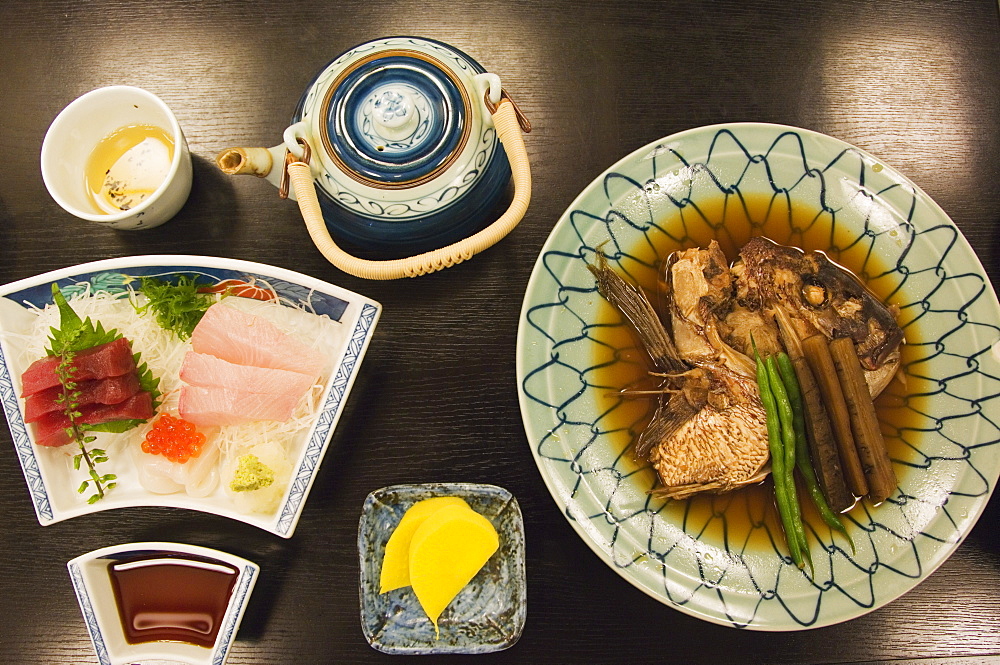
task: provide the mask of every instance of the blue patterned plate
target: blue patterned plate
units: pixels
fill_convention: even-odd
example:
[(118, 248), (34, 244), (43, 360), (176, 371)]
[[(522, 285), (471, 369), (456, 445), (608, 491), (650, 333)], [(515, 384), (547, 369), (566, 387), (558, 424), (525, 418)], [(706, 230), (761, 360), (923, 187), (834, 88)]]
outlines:
[[(342, 288), (298, 273), (253, 262), (198, 256), (164, 255), (127, 257), (94, 262), (54, 271), (0, 287), (0, 397), (40, 524), (45, 525), (94, 511), (133, 506), (171, 506), (210, 512), (246, 522), (287, 538), (291, 537), (382, 310), (378, 303)], [(21, 373), (34, 358), (27, 353), (25, 335), (37, 318), (37, 310), (52, 303), (51, 284), (57, 283), (66, 297), (84, 289), (124, 297), (129, 285), (142, 276), (155, 276), (166, 279), (178, 274), (194, 275), (204, 284), (259, 300), (275, 299), (328, 318), (329, 337), (322, 345), (330, 357), (323, 390), (309, 425), (294, 436), (287, 450), (293, 473), (275, 511), (267, 513), (245, 513), (237, 509), (221, 487), (200, 499), (185, 493), (155, 494), (142, 488), (128, 452), (118, 449), (100, 473), (116, 473), (119, 483), (105, 498), (91, 505), (77, 490), (86, 473), (72, 469), (71, 457), (61, 448), (44, 448), (33, 444), (31, 430), (24, 422), (24, 401), (19, 398)], [(111, 452), (115, 435), (104, 434), (99, 443)]]
[[(1000, 368), (994, 346), (1000, 337), (1000, 306), (977, 258), (949, 217), (913, 183), (874, 157), (836, 139), (805, 130), (766, 124), (732, 124), (693, 129), (655, 142), (622, 159), (588, 186), (559, 220), (539, 256), (524, 298), (517, 345), (517, 369), (522, 419), (538, 468), (560, 510), (597, 555), (633, 585), (669, 606), (711, 622), (757, 630), (795, 630), (829, 625), (862, 615), (899, 597), (936, 569), (958, 546), (983, 510), (1000, 473), (997, 427), (988, 415), (997, 408)], [(672, 502), (651, 497), (655, 476), (647, 464), (634, 461), (629, 447), (645, 421), (647, 404), (619, 400), (615, 392), (644, 372), (623, 321), (598, 294), (587, 266), (600, 248), (620, 273), (643, 285), (656, 278), (654, 266), (671, 250), (717, 239), (730, 254), (752, 235), (766, 235), (780, 242), (826, 251), (866, 279), (873, 290), (898, 307), (907, 342), (903, 357), (905, 382), (895, 382), (879, 400), (879, 413), (900, 483), (898, 491), (878, 508), (863, 502), (848, 514), (855, 549), (810, 518), (809, 538), (815, 570), (809, 576), (792, 565), (772, 515), (774, 511), (761, 488)]]
[[(362, 626), (366, 639), (373, 648), (389, 654), (473, 654), (494, 652), (510, 647), (520, 639), (526, 616), (525, 546), (523, 520), (517, 500), (505, 489), (490, 485), (463, 483), (430, 484), (389, 486), (371, 493), (365, 501), (359, 525), (358, 544), (360, 569), (359, 586)], [(418, 501), (435, 496), (456, 496), (465, 500), (471, 508), (491, 521), (499, 534), (500, 548), (444, 611), (439, 619), (440, 635), (436, 636), (432, 624), (409, 587), (379, 594), (381, 567), (387, 541), (408, 508)]]

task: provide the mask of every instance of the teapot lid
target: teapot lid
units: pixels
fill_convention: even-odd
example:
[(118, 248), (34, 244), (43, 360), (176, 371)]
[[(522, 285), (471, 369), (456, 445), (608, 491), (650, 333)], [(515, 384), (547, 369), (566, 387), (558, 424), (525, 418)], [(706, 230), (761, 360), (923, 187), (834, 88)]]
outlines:
[(459, 157), (469, 138), (471, 106), (467, 90), (446, 65), (429, 54), (404, 48), (395, 48), (375, 52), (352, 63), (339, 74), (327, 90), (319, 111), (321, 140), (326, 152), (344, 174), (363, 184), (382, 189), (414, 187), (432, 179), (445, 170)]

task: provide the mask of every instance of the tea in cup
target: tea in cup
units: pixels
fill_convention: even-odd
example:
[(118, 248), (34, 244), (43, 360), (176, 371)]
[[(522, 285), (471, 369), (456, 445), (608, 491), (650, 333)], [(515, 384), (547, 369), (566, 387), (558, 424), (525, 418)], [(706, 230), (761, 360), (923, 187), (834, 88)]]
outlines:
[(110, 86), (87, 93), (70, 104), (55, 118), (43, 141), (41, 156), (42, 176), (49, 193), (60, 206), (77, 217), (118, 229), (142, 229), (155, 227), (169, 220), (181, 209), (189, 194), (192, 181), (192, 169), (189, 151), (181, 129), (173, 113), (158, 97), (142, 89), (129, 86)]

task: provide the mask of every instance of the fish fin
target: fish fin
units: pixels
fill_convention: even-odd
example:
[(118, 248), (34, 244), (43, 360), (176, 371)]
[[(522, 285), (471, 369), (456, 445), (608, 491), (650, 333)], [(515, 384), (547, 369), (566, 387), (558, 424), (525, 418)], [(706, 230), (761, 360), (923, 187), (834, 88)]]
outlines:
[(635, 445), (635, 456), (640, 459), (647, 459), (652, 449), (666, 439), (670, 437), (686, 422), (697, 413), (696, 409), (689, 403), (683, 392), (675, 392), (670, 395), (669, 399), (661, 399), (651, 421), (638, 438)]
[(587, 266), (595, 276), (598, 290), (633, 326), (639, 335), (641, 343), (658, 369), (666, 371), (683, 371), (688, 367), (679, 356), (669, 334), (648, 299), (642, 291), (625, 280), (610, 268), (603, 254), (597, 253), (597, 265)]

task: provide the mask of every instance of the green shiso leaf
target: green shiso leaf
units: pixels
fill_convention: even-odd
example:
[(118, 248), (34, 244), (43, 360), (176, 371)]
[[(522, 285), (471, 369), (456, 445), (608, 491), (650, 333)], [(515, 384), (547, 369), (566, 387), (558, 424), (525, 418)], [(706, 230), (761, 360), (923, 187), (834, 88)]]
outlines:
[(50, 344), (46, 351), (47, 355), (54, 356), (81, 351), (113, 341), (123, 336), (115, 330), (105, 331), (101, 323), (93, 324), (89, 317), (83, 321), (70, 306), (56, 284), (52, 283), (52, 289), (53, 301), (58, 307), (60, 314), (60, 328), (50, 328)]
[(146, 422), (146, 420), (134, 419), (128, 419), (124, 420), (116, 420), (98, 424), (80, 424), (80, 430), (87, 431), (113, 433), (123, 433), (133, 428)]

